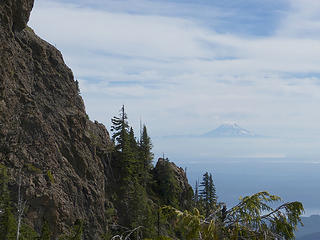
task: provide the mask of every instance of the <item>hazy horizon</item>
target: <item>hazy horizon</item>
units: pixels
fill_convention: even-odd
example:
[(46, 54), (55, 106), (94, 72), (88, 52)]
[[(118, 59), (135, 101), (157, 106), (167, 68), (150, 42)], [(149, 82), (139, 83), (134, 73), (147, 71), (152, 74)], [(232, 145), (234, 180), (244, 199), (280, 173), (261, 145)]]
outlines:
[[(213, 174), (214, 181), (220, 201), (226, 202), (229, 207), (237, 203), (239, 197), (249, 195), (261, 191), (268, 191), (273, 194), (281, 196), (284, 201), (301, 201), (304, 205), (306, 211), (304, 215), (320, 214), (320, 194), (318, 190), (318, 184), (320, 181), (320, 158), (315, 156), (303, 157), (301, 153), (299, 157), (294, 157), (294, 153), (289, 154), (291, 148), (287, 146), (287, 152), (278, 150), (285, 150), (278, 139), (276, 144), (266, 148), (266, 141), (272, 141), (275, 139), (262, 139), (202, 138), (175, 138), (171, 139), (159, 138), (153, 140), (154, 146), (155, 160), (163, 155), (183, 168), (187, 168), (187, 175), (190, 183), (194, 188), (196, 179), (201, 181), (202, 175), (207, 171)], [(168, 151), (160, 151), (165, 148)], [(307, 148), (308, 143), (304, 144)], [(284, 152), (288, 154), (279, 154)]]

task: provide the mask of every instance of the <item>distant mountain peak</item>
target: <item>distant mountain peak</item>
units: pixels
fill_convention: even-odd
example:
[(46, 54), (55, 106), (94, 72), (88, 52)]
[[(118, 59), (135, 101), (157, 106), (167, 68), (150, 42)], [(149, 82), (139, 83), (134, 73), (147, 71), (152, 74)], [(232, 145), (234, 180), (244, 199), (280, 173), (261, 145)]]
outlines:
[(217, 128), (213, 130), (202, 135), (202, 136), (207, 137), (257, 137), (257, 135), (252, 132), (241, 127), (236, 123), (234, 122), (229, 122), (221, 125)]

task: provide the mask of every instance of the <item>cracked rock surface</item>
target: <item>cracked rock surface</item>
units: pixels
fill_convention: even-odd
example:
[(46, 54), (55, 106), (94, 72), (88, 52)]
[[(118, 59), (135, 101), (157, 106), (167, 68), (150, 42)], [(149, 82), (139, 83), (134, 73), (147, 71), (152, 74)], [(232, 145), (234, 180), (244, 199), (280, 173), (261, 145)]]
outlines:
[[(1, 0), (0, 5), (0, 163), (7, 166), (10, 179), (9, 187), (16, 193), (19, 169), (21, 169), (22, 181), (22, 192), (29, 205), (24, 221), (40, 232), (43, 221), (47, 221), (52, 226), (55, 236), (63, 232), (78, 219), (83, 219), (86, 225), (85, 230), (85, 239), (99, 239), (106, 225), (104, 213), (108, 198), (105, 188), (108, 183), (106, 168), (110, 149), (112, 144), (106, 129), (103, 125), (89, 120), (87, 116), (82, 98), (72, 72), (65, 64), (61, 54), (57, 49), (37, 36), (27, 24), (34, 0)], [(13, 195), (11, 199), (15, 200), (17, 196)]]

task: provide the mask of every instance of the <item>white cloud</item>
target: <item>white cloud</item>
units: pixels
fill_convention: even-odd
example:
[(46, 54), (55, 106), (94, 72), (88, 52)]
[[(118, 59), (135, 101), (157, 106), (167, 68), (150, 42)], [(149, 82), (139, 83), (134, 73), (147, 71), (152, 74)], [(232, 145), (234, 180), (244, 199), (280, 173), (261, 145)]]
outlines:
[[(293, 128), (311, 128), (317, 126), (320, 114), (313, 110), (318, 108), (319, 94), (319, 80), (317, 76), (295, 77), (296, 73), (319, 73), (320, 43), (315, 34), (310, 34), (308, 38), (297, 36), (300, 30), (293, 26), (309, 10), (298, 10), (303, 7), (300, 1), (293, 1), (293, 9), (281, 23), (275, 35), (270, 37), (243, 37), (230, 33), (219, 33), (189, 19), (180, 17), (164, 16), (153, 14), (131, 14), (126, 11), (121, 12), (117, 4), (117, 11), (112, 11), (82, 7), (49, 1), (44, 1), (37, 4), (30, 23), (39, 35), (57, 45), (80, 81), (80, 86), (86, 101), (87, 108), (91, 117), (108, 124), (106, 120), (106, 111), (109, 118), (118, 112), (118, 108), (123, 104), (128, 105), (129, 118), (137, 122), (141, 114), (146, 119), (154, 135), (164, 135), (205, 131), (227, 120), (232, 120), (257, 129), (262, 133), (281, 129), (287, 134)], [(151, 6), (145, 4), (145, 11)], [(309, 18), (303, 22), (313, 22)], [(315, 28), (310, 25), (310, 31)], [(290, 26), (291, 19), (295, 20)]]
[(320, 7), (320, 2), (312, 0), (289, 0), (291, 9), (287, 15), (288, 16), (282, 20), (278, 33), (280, 35), (298, 38), (307, 38), (305, 39), (312, 38), (319, 39), (320, 35), (320, 19), (319, 15)]

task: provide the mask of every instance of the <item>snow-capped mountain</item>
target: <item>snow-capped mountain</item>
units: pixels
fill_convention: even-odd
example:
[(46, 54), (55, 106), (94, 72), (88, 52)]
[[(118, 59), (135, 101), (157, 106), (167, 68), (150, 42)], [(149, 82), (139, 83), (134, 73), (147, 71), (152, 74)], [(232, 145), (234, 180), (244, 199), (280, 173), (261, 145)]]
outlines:
[(221, 125), (217, 128), (213, 130), (202, 135), (204, 137), (255, 137), (259, 136), (241, 127), (235, 123), (227, 123)]

